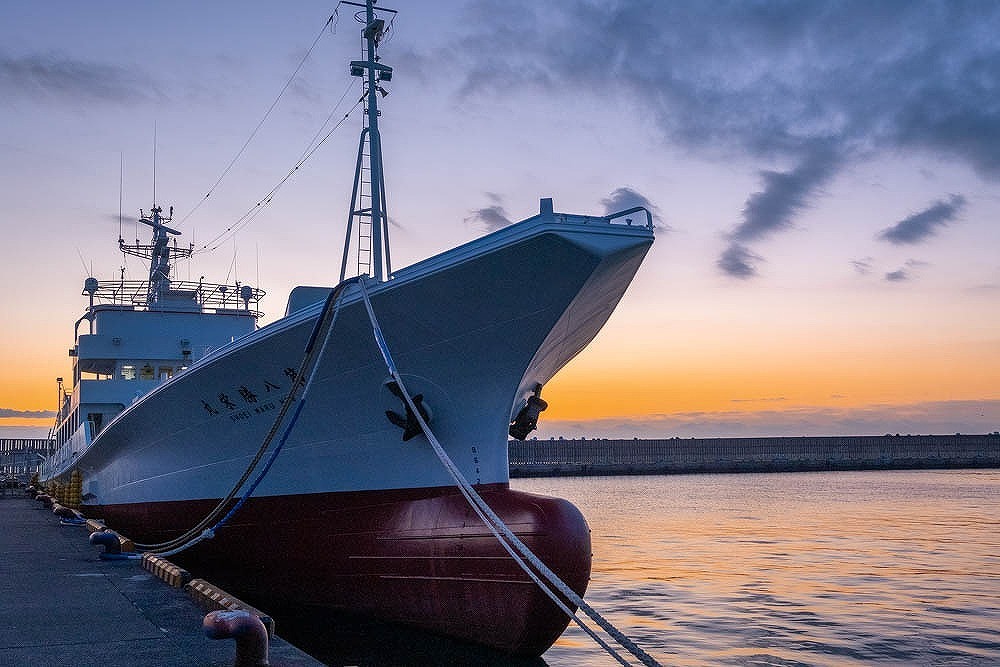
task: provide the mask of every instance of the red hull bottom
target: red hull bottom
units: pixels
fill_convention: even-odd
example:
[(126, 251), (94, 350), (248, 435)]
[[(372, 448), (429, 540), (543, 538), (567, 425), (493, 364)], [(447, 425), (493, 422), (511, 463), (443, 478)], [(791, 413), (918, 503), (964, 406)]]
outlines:
[[(367, 615), (412, 626), (519, 655), (540, 656), (568, 625), (568, 619), (512, 560), (454, 487), (253, 498), (214, 537), (171, 559), (260, 608), (314, 607)], [(589, 580), (591, 563), (590, 530), (580, 512), (568, 501), (509, 490), (505, 485), (489, 485), (478, 489), (490, 506), (531, 550), (577, 593), (583, 595)], [(156, 543), (182, 533), (212, 509), (217, 501), (189, 501), (107, 506), (89, 514), (102, 514), (109, 526), (139, 542)]]

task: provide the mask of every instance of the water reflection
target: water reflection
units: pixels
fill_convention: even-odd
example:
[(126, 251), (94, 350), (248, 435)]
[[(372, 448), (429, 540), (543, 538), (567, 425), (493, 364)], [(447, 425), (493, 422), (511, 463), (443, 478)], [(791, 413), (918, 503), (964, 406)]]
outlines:
[[(769, 664), (846, 665), (880, 663), (1000, 663), (1000, 493), (1000, 471), (865, 472), (516, 480), (517, 488), (566, 497), (578, 505), (592, 525), (595, 569), (587, 599), (666, 665)], [(584, 645), (584, 636), (572, 626), (544, 657), (549, 665), (612, 664), (598, 651)]]
[(278, 610), (273, 614), (277, 620), (277, 629), (280, 636), (329, 665), (341, 666), (354, 665), (368, 667), (436, 667), (443, 665), (480, 665), (484, 667), (546, 667), (544, 659), (516, 659), (498, 652), (449, 639), (396, 624), (384, 623), (349, 615), (337, 615), (332, 618), (325, 614), (316, 614), (301, 610)]

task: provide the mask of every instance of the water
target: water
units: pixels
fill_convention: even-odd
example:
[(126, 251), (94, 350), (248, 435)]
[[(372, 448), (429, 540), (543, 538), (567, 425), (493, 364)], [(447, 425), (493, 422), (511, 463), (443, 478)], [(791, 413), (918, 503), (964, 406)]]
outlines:
[[(594, 566), (587, 600), (661, 662), (676, 665), (749, 665), (1000, 664), (1000, 471), (911, 471), (667, 476), (515, 480), (513, 487), (568, 498), (582, 510), (592, 527)], [(543, 657), (548, 665), (616, 665), (573, 625)]]
[[(1000, 665), (1000, 470), (961, 470), (710, 475), (529, 479), (511, 481), (514, 488), (567, 498), (581, 509), (591, 525), (594, 557), (592, 579), (586, 598), (592, 605), (664, 665)], [(302, 633), (322, 642), (306, 648), (330, 664), (397, 665), (489, 664), (494, 665), (607, 666), (617, 664), (573, 624), (541, 660), (516, 662), (402, 628), (374, 628), (347, 619)]]

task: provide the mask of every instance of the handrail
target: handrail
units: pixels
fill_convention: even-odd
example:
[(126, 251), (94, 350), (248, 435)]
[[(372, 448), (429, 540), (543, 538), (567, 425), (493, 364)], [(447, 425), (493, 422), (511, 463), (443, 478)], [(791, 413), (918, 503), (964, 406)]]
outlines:
[(610, 223), (612, 220), (637, 212), (642, 211), (646, 213), (647, 221), (647, 227), (652, 230), (654, 226), (651, 213), (645, 206), (637, 206), (605, 216), (602, 218)]
[[(257, 305), (266, 293), (263, 289), (239, 284), (232, 285), (190, 281), (171, 281), (170, 292), (183, 296), (191, 297), (192, 301), (202, 306), (235, 310), (244, 310), (259, 317), (262, 313), (244, 303), (244, 297), (249, 296), (249, 304)], [(106, 280), (98, 281), (93, 296), (99, 302), (95, 305), (110, 305), (146, 306), (149, 280)], [(90, 293), (84, 290), (85, 295)]]

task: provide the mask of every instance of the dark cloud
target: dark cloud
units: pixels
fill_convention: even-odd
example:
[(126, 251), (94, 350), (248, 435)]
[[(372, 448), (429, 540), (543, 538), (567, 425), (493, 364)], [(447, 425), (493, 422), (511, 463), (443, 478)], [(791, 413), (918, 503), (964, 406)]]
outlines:
[(491, 205), (471, 211), (469, 216), (463, 220), (467, 223), (478, 223), (484, 225), (487, 230), (491, 232), (500, 229), (513, 223), (504, 207), (500, 196), (494, 193), (485, 193), (487, 197), (494, 203)]
[(606, 198), (601, 200), (605, 215), (609, 215), (638, 206), (646, 208), (651, 214), (654, 224), (658, 229), (665, 230), (669, 229), (662, 221), (658, 207), (645, 196), (630, 187), (624, 186), (616, 189)]
[(897, 269), (899, 270), (885, 273), (885, 280), (889, 282), (904, 282), (910, 279), (909, 275), (905, 269)]
[(137, 103), (159, 98), (159, 94), (149, 77), (138, 71), (113, 65), (75, 60), (56, 54), (37, 54), (20, 57), (0, 57), (0, 94), (9, 99), (56, 99), (67, 102), (84, 100), (111, 103)]
[(1000, 176), (1000, 42), (1000, 4), (920, 1), (849, 2), (713, 3), (691, 0), (666, 3), (623, 0), (596, 3), (586, 0), (545, 3), (510, 0), (483, 0), (472, 5), (472, 28), (449, 56), (462, 58), (468, 68), (463, 93), (502, 92), (529, 86), (544, 90), (597, 91), (605, 98), (621, 92), (650, 114), (669, 141), (694, 148), (746, 152), (760, 156), (800, 156), (818, 141), (837, 143), (839, 153), (862, 152), (875, 148), (911, 148), (949, 154), (992, 176)]
[(724, 273), (732, 277), (743, 279), (751, 278), (757, 275), (755, 264), (763, 259), (752, 253), (744, 246), (734, 241), (726, 248), (717, 261), (717, 267)]
[[(469, 30), (455, 48), (438, 57), (466, 66), (461, 95), (512, 95), (520, 88), (579, 96), (593, 90), (595, 99), (628, 100), (657, 127), (664, 142), (719, 159), (745, 158), (792, 163), (790, 171), (763, 171), (764, 189), (748, 197), (741, 224), (732, 232), (731, 242), (745, 244), (789, 228), (822, 187), (845, 167), (881, 153), (942, 157), (967, 165), (986, 178), (1000, 179), (1000, 28), (1000, 3), (887, 0), (879, 2), (743, 2), (584, 0), (544, 3), (513, 0), (482, 0), (472, 4)], [(745, 276), (748, 266), (734, 245), (719, 259)]]
[(6, 408), (0, 408), (0, 419), (11, 418), (47, 419), (55, 416), (55, 412), (51, 411), (39, 411), (17, 410)]
[(743, 221), (730, 235), (732, 241), (747, 242), (761, 239), (790, 226), (796, 214), (809, 205), (810, 199), (833, 174), (838, 159), (828, 150), (818, 150), (811, 154), (795, 168), (786, 172), (766, 171), (760, 172), (764, 183), (764, 190), (751, 195), (747, 200), (742, 213)]
[(929, 207), (907, 217), (881, 232), (877, 238), (899, 245), (918, 243), (933, 235), (939, 227), (944, 226), (956, 218), (967, 202), (963, 196), (952, 194), (947, 201), (939, 200)]
[(749, 196), (742, 212), (743, 221), (728, 235), (730, 243), (717, 262), (717, 266), (726, 274), (742, 278), (752, 277), (757, 274), (749, 260), (750, 255), (743, 243), (759, 240), (792, 226), (795, 215), (810, 205), (812, 199), (833, 174), (839, 159), (827, 146), (821, 146), (813, 149), (798, 166), (786, 172), (762, 171), (761, 176), (764, 182), (764, 189)]

